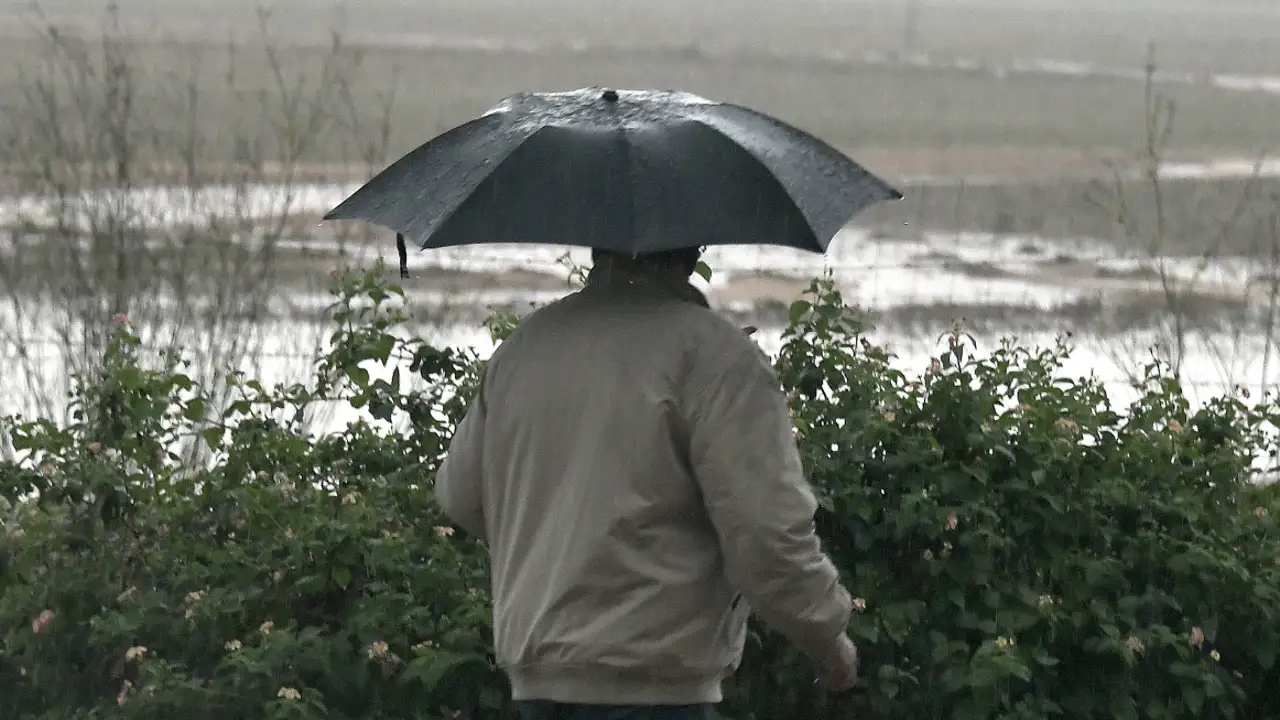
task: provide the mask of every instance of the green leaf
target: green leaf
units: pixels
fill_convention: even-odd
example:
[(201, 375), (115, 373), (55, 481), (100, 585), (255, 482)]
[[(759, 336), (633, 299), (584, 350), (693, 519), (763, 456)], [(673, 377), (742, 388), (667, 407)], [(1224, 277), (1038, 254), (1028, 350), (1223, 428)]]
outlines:
[(505, 707), (506, 703), (506, 694), (498, 689), (490, 686), (481, 688), (478, 700), (481, 709), (494, 712), (498, 711)]
[(1131, 697), (1117, 697), (1112, 700), (1109, 707), (1110, 717), (1116, 720), (1136, 720), (1139, 716), (1137, 704)]
[(198, 422), (204, 419), (206, 410), (205, 403), (202, 398), (193, 398), (184, 409), (183, 414), (186, 419), (194, 422)]
[(1258, 659), (1261, 666), (1264, 670), (1270, 670), (1276, 664), (1277, 651), (1275, 646), (1264, 641), (1259, 643), (1257, 650)]
[(794, 301), (790, 307), (789, 315), (790, 325), (794, 326), (798, 325), (803, 318), (812, 308), (812, 303), (802, 299)]
[(372, 344), (370, 351), (372, 356), (383, 363), (387, 362), (395, 346), (396, 340), (395, 336), (388, 334), (384, 334), (377, 337)]
[(1059, 659), (1052, 657), (1043, 647), (1034, 647), (1030, 653), (1033, 660), (1039, 665), (1043, 667), (1052, 667), (1059, 664)]
[(705, 281), (710, 282), (712, 275), (712, 270), (708, 264), (700, 260), (695, 267), (695, 273), (704, 279)]
[(449, 674), (470, 664), (484, 662), (484, 658), (471, 653), (459, 653), (443, 651), (429, 654), (414, 660), (400, 677), (401, 682), (417, 681), (426, 691), (433, 693), (437, 691), (441, 683)]
[(370, 378), (368, 371), (361, 367), (357, 366), (353, 366), (347, 369), (347, 375), (356, 386), (360, 388), (367, 388), (369, 384)]
[(202, 430), (200, 434), (210, 449), (217, 449), (221, 446), (223, 435), (223, 429), (219, 427), (213, 427)]
[(1193, 715), (1200, 715), (1204, 705), (1205, 699), (1205, 694), (1202, 688), (1189, 682), (1183, 685), (1182, 694), (1184, 702)]
[(341, 588), (346, 589), (349, 585), (352, 578), (351, 571), (345, 567), (335, 567), (332, 572), (332, 576), (335, 583)]

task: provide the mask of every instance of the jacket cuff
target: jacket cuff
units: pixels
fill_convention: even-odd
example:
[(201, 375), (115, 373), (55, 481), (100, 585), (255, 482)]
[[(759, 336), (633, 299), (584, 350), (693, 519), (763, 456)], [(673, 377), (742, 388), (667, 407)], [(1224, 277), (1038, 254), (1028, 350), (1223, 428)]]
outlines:
[(814, 608), (814, 623), (803, 638), (796, 638), (798, 647), (814, 661), (822, 661), (831, 657), (839, 651), (839, 640), (847, 631), (853, 610), (851, 594), (837, 581), (828, 593)]

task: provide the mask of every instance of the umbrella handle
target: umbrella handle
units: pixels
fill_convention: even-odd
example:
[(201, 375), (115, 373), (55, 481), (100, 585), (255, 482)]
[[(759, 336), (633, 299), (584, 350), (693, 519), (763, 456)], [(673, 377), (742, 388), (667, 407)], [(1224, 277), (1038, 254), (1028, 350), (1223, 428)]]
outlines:
[(407, 279), (410, 277), (407, 266), (407, 250), (403, 233), (397, 233), (396, 236), (397, 251), (399, 263), (399, 271), (401, 279)]

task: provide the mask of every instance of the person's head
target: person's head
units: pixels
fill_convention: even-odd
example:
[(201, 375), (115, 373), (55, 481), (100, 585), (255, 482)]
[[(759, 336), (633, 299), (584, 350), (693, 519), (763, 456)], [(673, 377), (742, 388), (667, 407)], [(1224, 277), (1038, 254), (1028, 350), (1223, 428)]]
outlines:
[(611, 262), (619, 262), (626, 265), (663, 274), (677, 274), (683, 279), (687, 279), (694, 274), (703, 251), (697, 247), (674, 250), (633, 254), (598, 248), (592, 248), (592, 262), (595, 266)]

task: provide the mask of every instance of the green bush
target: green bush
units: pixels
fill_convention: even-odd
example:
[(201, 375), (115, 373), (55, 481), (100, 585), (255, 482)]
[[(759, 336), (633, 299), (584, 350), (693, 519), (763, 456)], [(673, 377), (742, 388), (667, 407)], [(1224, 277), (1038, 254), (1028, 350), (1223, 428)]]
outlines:
[[(483, 547), (453, 531), (431, 499), (430, 480), (483, 366), (476, 356), (401, 337), (402, 316), (388, 302), (400, 289), (380, 283), (378, 271), (340, 281), (333, 347), (306, 384), (271, 388), (233, 374), (234, 403), (221, 410), (175, 366), (150, 370), (138, 340), (123, 323), (99, 374), (80, 383), (69, 422), (11, 419), (20, 462), (0, 465), (0, 716), (4, 718), (512, 718), (503, 675), (492, 665), (486, 560)], [(905, 378), (873, 344), (829, 282), (818, 280), (793, 316), (777, 366), (792, 403), (806, 463), (821, 500), (819, 530), (860, 603), (850, 629), (861, 646), (865, 681), (855, 696), (835, 701), (814, 691), (810, 666), (780, 638), (753, 626), (744, 665), (727, 690), (725, 717), (763, 720), (801, 718), (1280, 718), (1280, 529), (1280, 492), (1250, 483), (1253, 457), (1274, 450), (1275, 409), (1222, 397), (1194, 413), (1163, 367), (1151, 366), (1141, 400), (1119, 412), (1096, 381), (1061, 377), (1065, 346), (1035, 353), (1009, 345), (977, 358), (968, 339), (956, 333), (921, 382)], [(372, 419), (317, 438), (306, 420), (336, 406), (364, 408)], [(499, 339), (514, 323), (503, 316), (489, 327)]]

